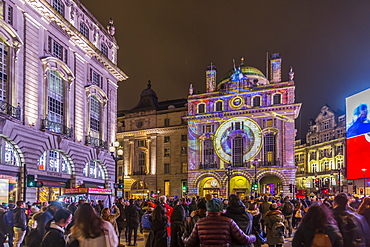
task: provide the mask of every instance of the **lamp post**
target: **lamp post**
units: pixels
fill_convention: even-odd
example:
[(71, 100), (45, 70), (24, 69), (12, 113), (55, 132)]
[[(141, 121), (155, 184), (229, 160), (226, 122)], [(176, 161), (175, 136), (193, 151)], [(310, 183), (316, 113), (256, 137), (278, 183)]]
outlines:
[(366, 173), (367, 169), (364, 168), (364, 169), (361, 170), (364, 172), (364, 199), (366, 196)]
[(230, 164), (226, 169), (226, 174), (228, 178), (227, 185), (228, 189), (227, 187), (227, 198), (229, 197), (230, 193), (230, 180), (232, 173), (232, 165)]
[[(114, 184), (115, 192), (115, 196), (117, 196), (118, 182), (118, 161), (121, 160), (122, 160), (123, 150), (121, 146), (120, 148), (120, 144), (118, 140), (117, 140), (110, 146), (109, 150), (113, 159), (115, 162), (115, 186)], [(122, 190), (122, 196), (124, 196), (124, 187)], [(124, 173), (123, 171), (122, 178), (124, 182)]]
[(339, 167), (338, 172), (338, 185), (339, 189), (338, 187), (338, 193), (341, 193), (341, 170)]
[(254, 158), (254, 167), (255, 171), (254, 175), (255, 193), (255, 197), (256, 199), (258, 195), (257, 174), (257, 167), (259, 163), (261, 160), (256, 158), (255, 160)]

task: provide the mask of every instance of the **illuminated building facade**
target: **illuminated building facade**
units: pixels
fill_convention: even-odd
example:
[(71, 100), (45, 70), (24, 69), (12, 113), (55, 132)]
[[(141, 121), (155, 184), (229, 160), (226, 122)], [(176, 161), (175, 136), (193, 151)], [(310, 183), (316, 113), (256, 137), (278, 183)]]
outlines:
[(118, 112), (118, 125), (117, 138), (123, 149), (123, 159), (118, 162), (118, 178), (124, 180), (124, 191), (122, 191), (125, 198), (143, 198), (156, 194), (171, 196), (180, 196), (186, 194), (187, 180), (187, 159), (188, 155), (187, 146), (187, 124), (183, 119), (187, 114), (187, 99), (181, 99), (158, 102), (158, 98), (149, 81), (147, 88), (142, 91), (139, 103), (132, 109)]
[[(1, 188), (6, 190), (6, 195), (0, 195), (0, 202), (22, 199), (29, 202), (53, 200), (64, 193), (64, 188), (72, 188), (82, 185), (93, 187), (112, 188), (114, 181), (114, 162), (108, 150), (108, 144), (115, 140), (116, 128), (117, 81), (125, 80), (127, 76), (117, 67), (117, 56), (118, 46), (114, 36), (114, 26), (112, 21), (105, 29), (78, 0), (6, 0), (0, 2), (0, 141), (0, 176)], [(25, 187), (27, 175), (29, 180), (33, 179), (44, 182), (42, 187)]]
[(214, 65), (208, 66), (206, 73), (206, 92), (195, 94), (192, 85), (190, 87), (188, 101), (188, 114), (186, 118), (188, 122), (188, 185), (189, 195), (198, 195), (203, 196), (208, 193), (223, 197), (230, 193), (236, 193), (243, 197), (259, 194), (290, 194), (289, 185), (295, 183), (296, 171), (294, 160), (295, 120), (299, 113), (301, 104), (295, 102), (295, 96), (294, 73), (291, 68), (288, 81), (282, 81), (281, 74), (281, 59), (279, 54), (272, 54), (269, 63), (270, 76), (269, 80), (259, 69), (244, 64), (242, 59), (240, 66), (236, 66), (217, 82), (216, 78), (217, 70)]
[(325, 105), (315, 119), (310, 121), (305, 143), (300, 140), (296, 140), (295, 153), (295, 161), (297, 168), (297, 180), (296, 187), (306, 193), (306, 195), (320, 195), (318, 196), (333, 195), (339, 191), (348, 192), (348, 184), (345, 178), (345, 135), (346, 131), (345, 126), (345, 114), (335, 112)]

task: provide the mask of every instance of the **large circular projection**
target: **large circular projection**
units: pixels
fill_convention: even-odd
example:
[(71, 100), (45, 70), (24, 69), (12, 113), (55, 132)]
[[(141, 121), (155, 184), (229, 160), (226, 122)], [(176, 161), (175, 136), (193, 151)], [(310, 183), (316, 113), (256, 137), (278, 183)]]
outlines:
[(232, 147), (233, 139), (237, 137), (242, 137), (243, 143), (243, 162), (249, 161), (257, 155), (261, 148), (262, 144), (262, 138), (261, 129), (257, 123), (251, 119), (243, 117), (236, 117), (228, 120), (220, 125), (216, 132), (214, 144), (217, 155), (224, 161), (229, 163), (232, 159)]

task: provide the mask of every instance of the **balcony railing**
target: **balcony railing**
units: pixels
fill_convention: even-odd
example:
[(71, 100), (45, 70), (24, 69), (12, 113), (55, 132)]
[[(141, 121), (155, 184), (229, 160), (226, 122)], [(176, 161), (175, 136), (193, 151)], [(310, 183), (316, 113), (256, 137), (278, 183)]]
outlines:
[(262, 167), (281, 167), (281, 164), (279, 160), (274, 160), (276, 161), (263, 161), (259, 164), (261, 168)]
[(199, 165), (199, 169), (214, 169), (219, 168), (216, 166), (218, 165), (214, 163), (210, 164), (204, 164), (200, 163)]
[(107, 141), (102, 140), (98, 138), (93, 137), (89, 135), (86, 136), (85, 144), (87, 144), (92, 145), (97, 147), (101, 147), (105, 149), (108, 149), (108, 145)]
[(4, 101), (0, 100), (0, 112), (1, 112), (10, 116), (16, 119), (21, 120), (21, 109), (19, 104), (17, 107), (15, 107)]
[(147, 175), (147, 172), (145, 171), (133, 171), (133, 174), (131, 175)]
[(69, 128), (63, 124), (50, 121), (47, 119), (42, 119), (42, 124), (41, 129), (43, 130), (47, 130), (53, 132), (62, 134), (67, 136), (71, 138), (73, 138), (74, 135), (73, 128)]

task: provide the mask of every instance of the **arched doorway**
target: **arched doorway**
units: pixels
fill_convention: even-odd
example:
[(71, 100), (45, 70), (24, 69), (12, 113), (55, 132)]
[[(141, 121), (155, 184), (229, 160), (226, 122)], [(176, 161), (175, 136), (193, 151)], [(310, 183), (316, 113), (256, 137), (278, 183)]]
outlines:
[(259, 182), (260, 188), (259, 188), (261, 196), (262, 194), (267, 195), (278, 195), (283, 193), (283, 187), (282, 180), (278, 177), (274, 175), (267, 175), (262, 178), (261, 178)]
[(146, 198), (148, 197), (150, 192), (148, 186), (148, 184), (144, 181), (140, 180), (134, 182), (131, 187), (131, 198), (142, 199)]
[(244, 177), (242, 176), (235, 176), (231, 178), (230, 183), (230, 194), (236, 194), (238, 195), (243, 199), (249, 196), (250, 196), (251, 190), (251, 186), (250, 182)]
[(207, 194), (211, 194), (215, 197), (219, 197), (220, 193), (220, 184), (218, 180), (213, 177), (206, 177), (199, 182), (199, 187), (198, 185), (199, 191), (199, 196), (204, 196)]

